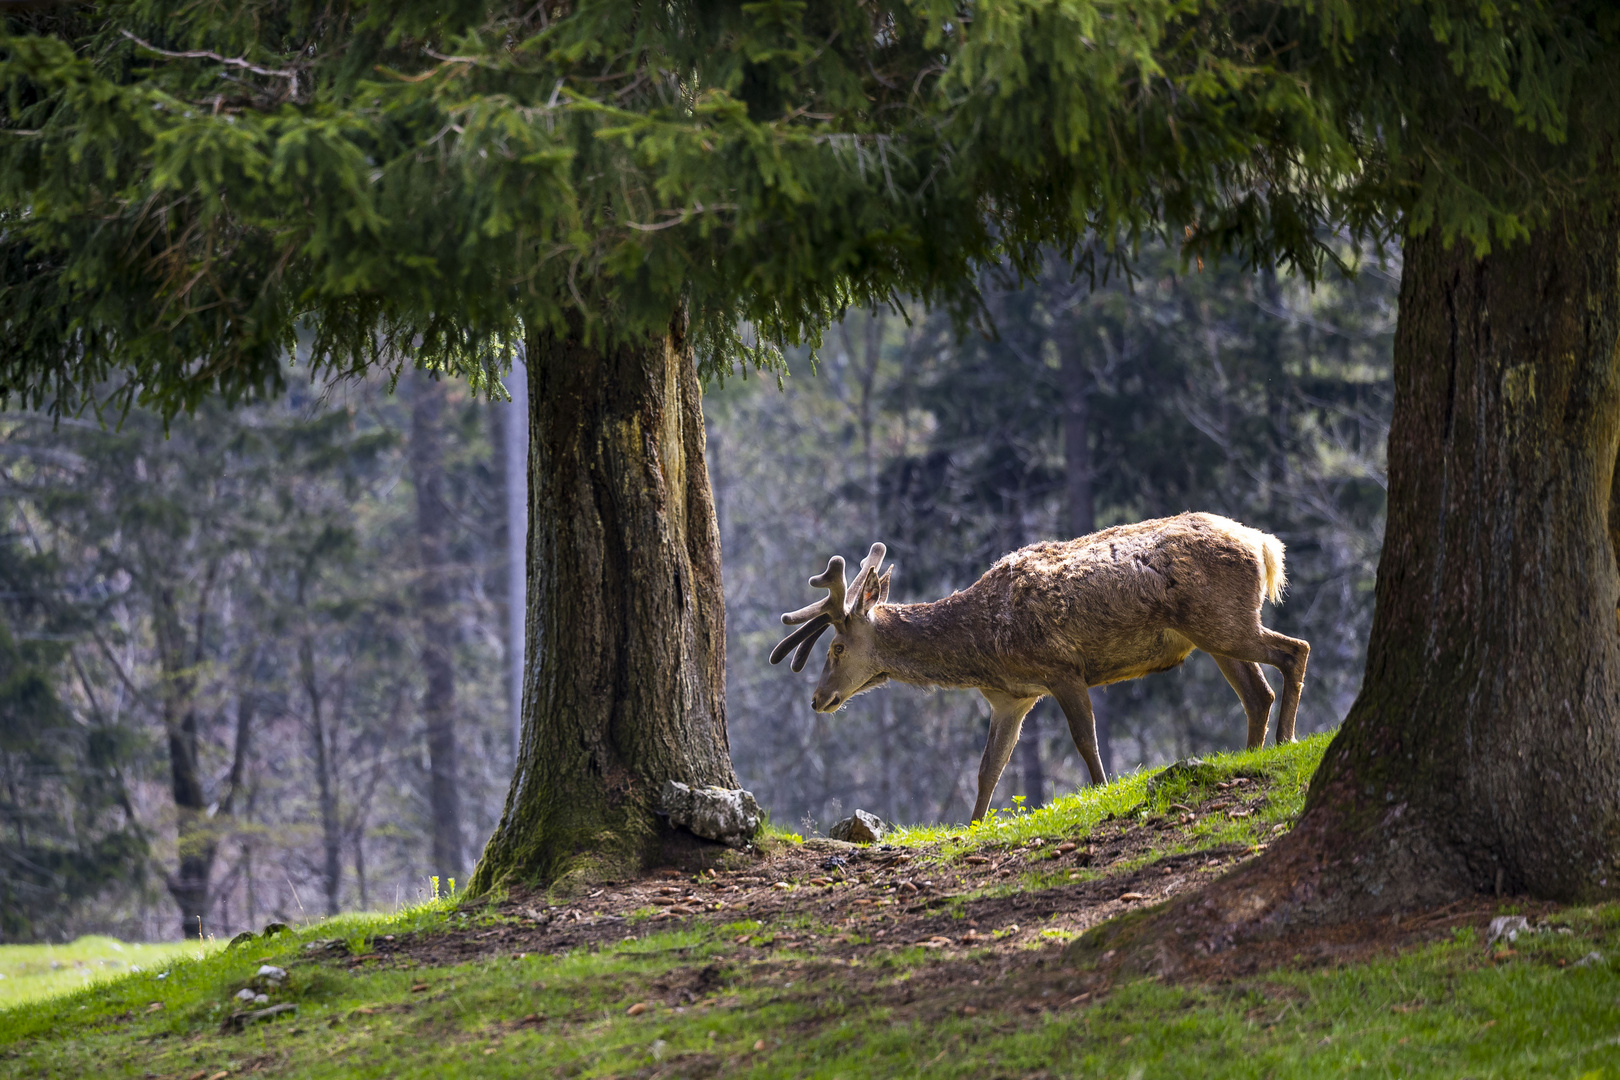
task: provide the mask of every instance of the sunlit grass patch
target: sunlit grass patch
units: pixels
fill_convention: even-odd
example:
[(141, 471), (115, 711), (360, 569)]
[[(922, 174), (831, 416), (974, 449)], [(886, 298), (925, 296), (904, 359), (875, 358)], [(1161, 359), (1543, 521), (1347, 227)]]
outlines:
[(175, 960), (205, 956), (219, 947), (219, 942), (179, 942), (148, 944), (126, 943), (107, 936), (91, 935), (66, 944), (0, 945), (0, 1009), (79, 990), (98, 982), (142, 972), (153, 973), (167, 969)]
[[(1038, 888), (1055, 880), (1038, 860), (1022, 877), (995, 882), (996, 893), (1028, 893), (1032, 902), (1017, 913), (1003, 907), (970, 939), (936, 921), (945, 911), (894, 912), (867, 926), (839, 925), (838, 910), (813, 903), (722, 922), (640, 925), (633, 936), (550, 953), (491, 951), (470, 962), (435, 961), (433, 949), (403, 956), (397, 964), (350, 968), (325, 942), (363, 943), (412, 931), (473, 939), (504, 916), (436, 903), (388, 916), (348, 916), (167, 966), (164, 980), (151, 971), (0, 1014), (0, 1076), (207, 1076), (267, 1071), (286, 1077), (542, 1077), (1161, 1076), (1314, 1078), (1319, 1076), (1492, 1077), (1617, 1075), (1620, 1069), (1619, 905), (1559, 911), (1508, 947), (1465, 927), (1446, 940), (1368, 959), (1179, 987), (1151, 980), (1098, 989), (1062, 960), (1074, 929), (1043, 923)], [(1215, 772), (1139, 790), (1116, 817), (1150, 819), (1232, 775), (1262, 778), (1240, 790), (1278, 820), (1295, 813), (1319, 748), (1308, 745), (1216, 759)], [(290, 969), (296, 1016), (241, 1033), (221, 1030), (233, 992), (267, 960)], [(1072, 835), (1081, 809), (1046, 815), (1054, 835)], [(1203, 840), (1146, 829), (1136, 834), (1194, 848)], [(1008, 843), (991, 831), (984, 848)], [(1516, 914), (1511, 899), (1496, 914)]]
[(1100, 787), (1087, 787), (1030, 812), (1016, 798), (1012, 808), (993, 808), (983, 821), (972, 825), (918, 825), (898, 829), (887, 842), (907, 846), (937, 846), (942, 856), (951, 856), (984, 846), (1019, 846), (1037, 837), (1082, 839), (1105, 819), (1164, 812), (1170, 805), (1186, 798), (1192, 788), (1207, 789), (1214, 783), (1239, 776), (1264, 777), (1269, 797), (1264, 809), (1247, 819), (1202, 819), (1192, 830), (1204, 846), (1227, 843), (1253, 843), (1266, 838), (1275, 824), (1292, 820), (1300, 812), (1310, 777), (1332, 737), (1326, 732), (1289, 744), (1256, 750), (1211, 754), (1196, 778), (1178, 778), (1150, 787), (1161, 770), (1143, 771), (1124, 775)]
[[(995, 973), (995, 964), (941, 985), (939, 973), (960, 962), (912, 944), (883, 952), (861, 990), (846, 969), (801, 964), (791, 953), (762, 958), (730, 943), (733, 935), (770, 928), (755, 921), (651, 935), (641, 941), (514, 962), (500, 958), (407, 972), (329, 973), (323, 993), (307, 998), (297, 1021), (242, 1035), (222, 1034), (209, 1008), (236, 961), (222, 953), (195, 964), (166, 1009), (108, 1029), (99, 986), (85, 1001), (103, 1019), (62, 1007), (23, 1044), (7, 1037), (6, 1065), (21, 1075), (191, 1075), (263, 1057), (285, 1076), (328, 1077), (723, 1075), (744, 1077), (926, 1075), (977, 1077), (993, 1075), (1272, 1077), (1355, 1075), (1459, 1077), (1582, 1076), (1620, 1067), (1620, 978), (1597, 937), (1620, 925), (1620, 908), (1567, 911), (1553, 921), (1571, 926), (1520, 936), (1508, 958), (1468, 930), (1440, 943), (1359, 964), (1275, 973), (1226, 985), (1175, 986), (1149, 980), (1119, 986), (1096, 1002), (1076, 1007), (1058, 992), (1031, 1012), (1029, 991)], [(675, 1006), (658, 989), (713, 966), (720, 980), (700, 1001)], [(1062, 931), (1043, 931), (1032, 946), (1061, 946)], [(339, 935), (322, 926), (310, 928), (309, 940)]]

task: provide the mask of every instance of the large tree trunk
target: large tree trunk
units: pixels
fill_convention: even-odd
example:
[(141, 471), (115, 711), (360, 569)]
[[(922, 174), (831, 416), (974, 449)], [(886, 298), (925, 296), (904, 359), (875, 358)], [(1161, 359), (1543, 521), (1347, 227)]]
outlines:
[(1573, 215), (1479, 261), (1460, 243), (1450, 252), (1429, 234), (1408, 244), (1395, 357), (1396, 401), (1390, 436), (1390, 504), (1364, 688), (1313, 782), (1307, 813), (1340, 834), (1380, 837), (1356, 869), (1350, 899), (1356, 906), (1395, 907), (1476, 891), (1497, 890), (1563, 900), (1603, 896), (1620, 883), (1620, 642), (1612, 617), (1620, 587), (1608, 525), (1620, 424), (1620, 225)]
[(505, 534), (507, 618), (507, 662), (513, 757), (514, 763), (521, 744), (522, 716), (522, 693), (526, 630), (526, 606), (528, 503), (528, 401), (526, 368), (522, 359), (515, 361), (507, 382), (512, 401), (500, 409), (502, 439), (498, 456), (502, 463), (502, 486), (506, 501)]
[(530, 414), (529, 634), (522, 745), (503, 819), (486, 847), (472, 884), (478, 892), (509, 882), (572, 884), (626, 875), (659, 858), (668, 829), (653, 812), (664, 780), (735, 787), (724, 714), (724, 610), (718, 536), (705, 460), (699, 383), (683, 320), (677, 318), (666, 336), (604, 347), (586, 344), (582, 334), (538, 334), (528, 347)]
[[(1620, 645), (1614, 615), (1620, 584), (1608, 527), (1620, 428), (1620, 226), (1595, 216), (1566, 218), (1479, 260), (1461, 242), (1449, 252), (1432, 233), (1407, 241), (1395, 356), (1396, 397), (1389, 444), (1389, 510), (1364, 687), (1315, 777), (1301, 823), (1260, 858), (1199, 896), (1172, 905), (1164, 920), (1184, 950), (1215, 950), (1294, 925), (1394, 914), (1493, 890), (1569, 902), (1613, 895), (1620, 887)], [(1177, 947), (1163, 941), (1151, 947), (1162, 958)]]
[(422, 705), (429, 759), (429, 800), (432, 817), (432, 874), (447, 880), (461, 874), (462, 855), (455, 713), (454, 645), (456, 628), (450, 602), (449, 516), (444, 501), (444, 469), (442, 439), (443, 384), (417, 372), (413, 377), (410, 459), (416, 495), (420, 568), (419, 600), (422, 631), (422, 665), (425, 684)]

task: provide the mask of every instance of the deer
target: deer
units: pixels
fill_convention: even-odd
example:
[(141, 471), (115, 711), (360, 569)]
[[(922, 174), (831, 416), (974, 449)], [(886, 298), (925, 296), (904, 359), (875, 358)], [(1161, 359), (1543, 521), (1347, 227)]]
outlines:
[(1275, 695), (1259, 665), (1277, 668), (1284, 682), (1276, 732), (1277, 742), (1292, 742), (1310, 647), (1307, 642), (1272, 631), (1261, 623), (1262, 602), (1279, 603), (1286, 584), (1283, 544), (1275, 537), (1212, 513), (1187, 513), (1117, 526), (1074, 539), (1033, 543), (1004, 556), (970, 587), (930, 603), (888, 604), (893, 567), (879, 574), (888, 548), (874, 542), (849, 586), (842, 556), (835, 555), (809, 585), (829, 592), (823, 599), (780, 617), (794, 629), (770, 653), (773, 666), (793, 652), (792, 672), (802, 671), (816, 642), (830, 628), (835, 632), (811, 704), (816, 713), (830, 713), (890, 680), (926, 687), (977, 689), (992, 710), (988, 738), (980, 764), (972, 822), (982, 821), (1029, 712), (1045, 696), (1056, 698), (1094, 785), (1108, 782), (1098, 751), (1090, 689), (1176, 668), (1197, 648), (1210, 655), (1239, 698), (1247, 716), (1247, 748), (1263, 745)]

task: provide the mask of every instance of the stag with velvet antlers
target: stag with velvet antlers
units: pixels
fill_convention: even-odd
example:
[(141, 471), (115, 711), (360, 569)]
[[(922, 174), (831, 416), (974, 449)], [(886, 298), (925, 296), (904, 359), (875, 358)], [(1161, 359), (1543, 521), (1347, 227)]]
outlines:
[(1030, 709), (1047, 694), (1057, 699), (1094, 784), (1107, 780), (1098, 749), (1089, 689), (1177, 667), (1196, 648), (1210, 654), (1241, 700), (1248, 719), (1248, 748), (1262, 745), (1275, 695), (1258, 665), (1276, 666), (1285, 680), (1276, 731), (1278, 742), (1291, 741), (1309, 652), (1309, 643), (1271, 631), (1260, 622), (1262, 602), (1278, 603), (1285, 581), (1282, 543), (1274, 537), (1211, 513), (1186, 514), (1111, 528), (1071, 541), (1034, 543), (1002, 558), (971, 587), (929, 604), (887, 604), (892, 569), (879, 574), (887, 548), (875, 542), (850, 585), (846, 585), (844, 559), (835, 555), (809, 585), (829, 590), (824, 600), (782, 616), (783, 623), (797, 626), (770, 654), (773, 665), (794, 652), (792, 670), (801, 672), (817, 639), (830, 627), (836, 632), (811, 704), (817, 712), (834, 712), (855, 696), (892, 679), (917, 685), (978, 689), (992, 709), (988, 741), (980, 765), (973, 821), (983, 818)]

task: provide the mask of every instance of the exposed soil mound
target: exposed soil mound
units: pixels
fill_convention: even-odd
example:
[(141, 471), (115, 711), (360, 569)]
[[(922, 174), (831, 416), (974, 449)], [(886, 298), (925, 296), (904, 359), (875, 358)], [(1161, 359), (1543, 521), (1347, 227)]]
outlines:
[[(535, 893), (468, 910), (500, 917), (496, 926), (479, 917), (466, 929), (375, 940), (373, 953), (346, 962), (440, 966), (496, 957), (600, 948), (675, 925), (724, 927), (755, 965), (791, 949), (795, 965), (843, 966), (853, 987), (870, 981), (862, 966), (886, 950), (919, 946), (938, 953), (938, 962), (893, 995), (905, 1001), (926, 998), (939, 1008), (971, 1008), (974, 991), (987, 976), (1014, 974), (1035, 1010), (1081, 1003), (1106, 989), (1117, 973), (1106, 955), (1064, 954), (1058, 947), (1115, 916), (1149, 912), (1160, 903), (1204, 886), (1264, 850), (1264, 845), (1183, 850), (1192, 824), (1208, 814), (1250, 814), (1269, 798), (1263, 781), (1241, 779), (1172, 806), (1160, 816), (1107, 820), (1083, 835), (1042, 837), (1019, 846), (990, 846), (946, 856), (939, 847), (858, 846), (827, 840), (775, 843), (770, 850), (737, 857), (729, 868), (687, 872), (671, 867), (559, 903)], [(1185, 980), (1222, 981), (1278, 967), (1347, 963), (1379, 952), (1448, 936), (1459, 926), (1485, 927), (1498, 902), (1482, 898), (1404, 917), (1312, 929), (1204, 957), (1163, 974)], [(672, 1006), (709, 993), (698, 970), (690, 984), (661, 988)]]

